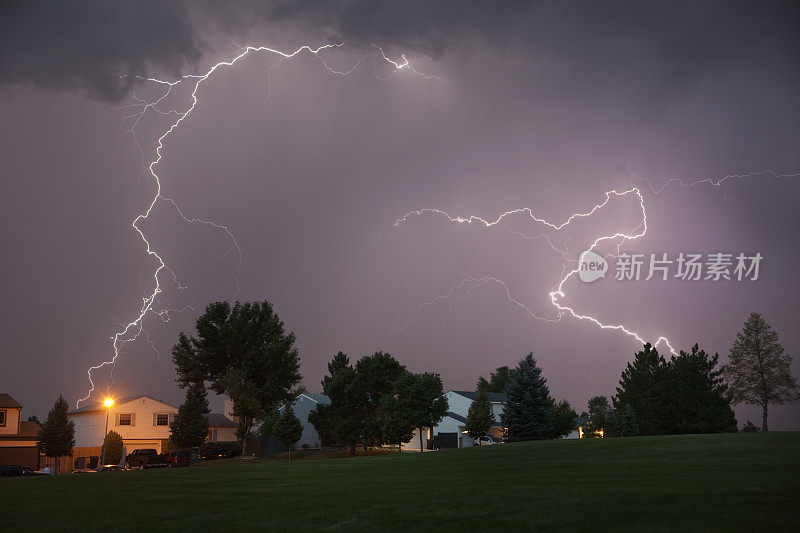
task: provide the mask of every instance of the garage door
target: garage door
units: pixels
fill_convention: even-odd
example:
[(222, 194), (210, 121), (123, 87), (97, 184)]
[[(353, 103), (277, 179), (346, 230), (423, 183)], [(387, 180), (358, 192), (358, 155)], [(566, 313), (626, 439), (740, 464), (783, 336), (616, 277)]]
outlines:
[(454, 433), (439, 433), (436, 437), (438, 441), (437, 444), (440, 449), (458, 448), (458, 433), (452, 432)]

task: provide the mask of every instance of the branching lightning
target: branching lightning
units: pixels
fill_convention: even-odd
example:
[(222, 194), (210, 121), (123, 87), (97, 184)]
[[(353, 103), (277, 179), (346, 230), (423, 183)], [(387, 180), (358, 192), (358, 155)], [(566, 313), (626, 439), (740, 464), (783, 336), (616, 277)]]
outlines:
[[(564, 303), (566, 296), (564, 285), (579, 272), (577, 267), (569, 267), (570, 263), (577, 265), (578, 257), (571, 257), (566, 247), (558, 248), (547, 233), (531, 237), (501, 224), (504, 220), (515, 215), (524, 215), (537, 224), (542, 225), (549, 231), (568, 230), (571, 223), (577, 220), (590, 217), (605, 207), (614, 198), (632, 198), (638, 203), (641, 210), (641, 219), (639, 224), (629, 232), (619, 232), (597, 237), (587, 249), (593, 251), (604, 241), (616, 242), (617, 255), (623, 243), (643, 238), (647, 232), (647, 213), (644, 197), (636, 182), (645, 181), (654, 194), (659, 194), (672, 184), (677, 184), (683, 189), (705, 184), (718, 187), (728, 180), (740, 180), (751, 177), (770, 176), (780, 179), (799, 177), (800, 173), (780, 174), (770, 170), (740, 174), (733, 174), (718, 178), (709, 178), (688, 182), (678, 178), (670, 178), (659, 187), (653, 186), (652, 182), (633, 173), (631, 188), (620, 192), (616, 190), (606, 191), (604, 200), (586, 211), (574, 213), (557, 223), (549, 221), (536, 215), (531, 208), (520, 208), (507, 211), (492, 219), (488, 219), (473, 215), (467, 216), (454, 216), (441, 209), (427, 208), (410, 211), (394, 222), (396, 227), (413, 217), (429, 214), (446, 217), (450, 222), (460, 224), (476, 224), (486, 228), (501, 227), (527, 239), (544, 239), (550, 248), (565, 259), (562, 276), (555, 287), (548, 294), (555, 313), (553, 318), (540, 317), (512, 295), (506, 282), (492, 276), (465, 279), (446, 293), (413, 308), (397, 318), (391, 332), (396, 333), (402, 331), (421, 316), (424, 310), (442, 301), (450, 301), (447, 316), (442, 323), (442, 328), (451, 314), (454, 301), (465, 300), (476, 287), (492, 282), (499, 284), (505, 290), (508, 300), (525, 311), (533, 318), (547, 322), (559, 322), (566, 314), (581, 321), (587, 321), (602, 329), (619, 331), (644, 345), (646, 337), (622, 324), (609, 324), (594, 316), (578, 312), (571, 306)], [(661, 335), (653, 342), (654, 346), (664, 344), (673, 355), (678, 354), (667, 336)], [(614, 253), (605, 255), (613, 257)]]
[[(163, 86), (164, 92), (154, 100), (143, 99), (133, 94), (133, 103), (116, 109), (132, 111), (121, 119), (138, 149), (143, 170), (139, 177), (150, 174), (155, 184), (155, 192), (145, 209), (134, 218), (131, 225), (144, 244), (146, 253), (154, 259), (156, 264), (152, 277), (154, 288), (144, 294), (137, 314), (133, 320), (121, 326), (111, 339), (113, 351), (111, 359), (89, 367), (87, 373), (91, 387), (86, 396), (77, 400), (76, 406), (89, 399), (95, 390), (93, 372), (110, 365), (112, 373), (123, 346), (138, 339), (143, 332), (149, 346), (158, 352), (144, 325), (145, 317), (149, 314), (157, 315), (163, 322), (169, 321), (170, 315), (192, 307), (173, 309), (168, 306), (158, 308), (158, 298), (162, 291), (162, 274), (166, 272), (180, 291), (184, 289), (176, 274), (168, 265), (161, 253), (155, 250), (141, 227), (141, 223), (149, 218), (156, 205), (161, 202), (171, 205), (186, 223), (203, 225), (225, 233), (232, 246), (225, 255), (236, 252), (237, 257), (236, 278), (237, 294), (242, 266), (243, 253), (235, 236), (226, 225), (185, 215), (176, 200), (162, 195), (162, 181), (156, 170), (162, 159), (166, 141), (194, 111), (198, 104), (198, 93), (203, 83), (216, 73), (233, 66), (248, 55), (262, 53), (277, 57), (278, 61), (267, 69), (267, 99), (269, 95), (271, 71), (284, 61), (291, 59), (302, 53), (308, 53), (318, 58), (328, 72), (346, 77), (371, 55), (365, 55), (347, 70), (338, 70), (329, 65), (320, 52), (341, 47), (345, 43), (321, 45), (315, 48), (306, 44), (289, 53), (265, 46), (254, 46), (238, 47), (238, 54), (229, 59), (214, 64), (203, 74), (187, 74), (172, 82), (150, 77), (138, 78), (141, 82)], [(147, 113), (153, 113), (163, 117), (175, 118), (157, 139), (154, 158), (145, 164), (145, 152), (136, 138), (136, 130)], [(373, 45), (378, 54), (373, 54), (373, 77), (375, 77), (375, 61), (379, 60), (389, 64), (393, 74), (401, 70), (408, 70), (424, 78), (437, 78), (415, 70), (404, 54), (399, 62), (389, 58), (379, 46)], [(174, 88), (187, 84), (191, 91), (187, 107), (182, 110), (165, 110), (160, 107), (173, 93)]]

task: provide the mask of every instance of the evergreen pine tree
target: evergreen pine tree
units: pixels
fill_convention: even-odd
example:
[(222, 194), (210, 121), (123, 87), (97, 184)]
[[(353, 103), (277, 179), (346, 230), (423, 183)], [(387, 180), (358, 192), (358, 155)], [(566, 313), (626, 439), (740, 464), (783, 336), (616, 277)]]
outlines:
[(671, 395), (669, 383), (669, 369), (666, 361), (651, 344), (647, 343), (642, 351), (636, 353), (633, 362), (628, 362), (622, 374), (613, 403), (618, 409), (625, 405), (629, 405), (634, 411), (641, 435), (649, 435), (673, 432), (670, 427), (670, 421), (674, 418), (671, 412)]
[[(57, 458), (65, 456), (72, 456), (73, 450), (75, 443), (75, 435), (74, 422), (68, 419), (68, 405), (61, 394), (53, 407), (49, 412), (47, 418), (39, 431), (38, 440), (39, 447), (42, 453), (51, 458)], [(58, 473), (58, 460), (55, 463), (55, 473)]]
[(797, 402), (800, 397), (798, 385), (791, 373), (792, 356), (784, 353), (784, 349), (778, 341), (778, 335), (758, 313), (752, 313), (748, 319), (730, 351), (730, 363), (721, 369), (729, 387), (733, 404), (743, 403), (762, 406), (762, 431), (768, 431), (768, 405), (780, 405)]
[(171, 435), (171, 444), (177, 448), (189, 448), (202, 445), (207, 439), (209, 430), (208, 420), (204, 415), (210, 412), (206, 395), (206, 391), (203, 383), (196, 383), (188, 386), (185, 399), (170, 423)]
[(619, 412), (609, 405), (606, 410), (605, 416), (604, 435), (603, 433), (604, 438), (608, 438), (619, 437), (621, 432), (621, 421), (618, 416)]
[(681, 351), (679, 356), (671, 359), (670, 371), (673, 375), (670, 382), (674, 388), (673, 394), (676, 433), (712, 433), (736, 431), (737, 425), (734, 413), (727, 397), (727, 387), (720, 376), (720, 370), (716, 369), (718, 354), (710, 357), (695, 344), (690, 353)]
[(515, 441), (542, 439), (548, 438), (552, 435), (554, 426), (550, 406), (549, 390), (546, 383), (546, 379), (541, 375), (541, 369), (537, 366), (536, 361), (531, 351), (515, 368), (506, 387), (507, 404), (502, 416), (502, 421), (508, 429), (509, 439)]
[(550, 398), (550, 402), (554, 427), (552, 438), (561, 438), (570, 434), (575, 424), (576, 413), (567, 400), (563, 400), (556, 403), (554, 399)]
[(465, 427), (470, 437), (477, 439), (487, 434), (489, 430), (495, 423), (488, 395), (488, 385), (479, 381), (476, 398), (471, 404), (468, 410)]
[(302, 423), (295, 415), (291, 404), (287, 404), (277, 419), (273, 427), (273, 434), (288, 448), (289, 454), (289, 462), (291, 459), (291, 451), (294, 444), (301, 438), (303, 429)]
[(639, 434), (639, 430), (634, 411), (629, 405), (625, 405), (622, 413), (620, 435), (623, 437), (635, 436)]

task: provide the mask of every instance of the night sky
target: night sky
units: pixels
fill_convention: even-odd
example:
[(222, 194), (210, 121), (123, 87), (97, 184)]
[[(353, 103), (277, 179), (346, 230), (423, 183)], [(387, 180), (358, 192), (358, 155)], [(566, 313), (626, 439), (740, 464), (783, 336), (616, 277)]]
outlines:
[[(23, 414), (43, 417), (60, 392), (72, 404), (89, 390), (86, 368), (114, 356), (110, 336), (136, 317), (144, 296), (152, 291), (155, 263), (130, 223), (153, 199), (155, 182), (146, 170), (159, 137), (176, 116), (147, 112), (131, 134), (135, 104), (163, 95), (164, 86), (140, 78), (177, 79), (238, 55), (243, 44), (287, 50), (347, 41), (344, 46), (316, 55), (304, 53), (278, 64), (275, 54), (252, 53), (231, 68), (221, 69), (200, 86), (197, 107), (167, 139), (159, 166), (163, 196), (175, 199), (185, 215), (227, 225), (242, 249), (241, 273), (237, 281), (238, 256), (225, 232), (181, 220), (172, 206), (161, 200), (141, 227), (185, 289), (163, 270), (156, 309), (184, 309), (165, 318), (148, 313), (139, 340), (124, 345), (111, 379), (107, 368), (94, 374), (100, 390), (122, 396), (145, 393), (177, 405), (184, 395), (177, 387), (169, 348), (212, 300), (269, 300), (298, 340), (305, 386), (317, 392), (328, 361), (340, 349), (355, 359), (377, 350), (388, 351), (411, 370), (440, 372), (446, 388), (472, 389), (478, 377), (534, 351), (555, 398), (567, 398), (579, 412), (591, 395), (612, 395), (624, 365), (641, 346), (627, 335), (569, 317), (558, 318), (548, 295), (563, 277), (564, 259), (540, 234), (574, 258), (601, 234), (635, 231), (642, 218), (636, 198), (615, 199), (596, 214), (555, 232), (520, 215), (488, 228), (427, 213), (394, 223), (410, 211), (434, 207), (456, 216), (496, 217), (507, 210), (528, 207), (539, 217), (558, 223), (603, 201), (607, 190), (640, 187), (647, 211), (647, 236), (622, 246), (627, 253), (762, 253), (759, 281), (710, 281), (566, 282), (563, 303), (610, 324), (623, 324), (650, 340), (665, 334), (678, 350), (698, 343), (723, 361), (749, 313), (756, 310), (776, 329), (800, 376), (798, 205), (800, 193), (800, 126), (800, 9), (788, 3), (523, 2), (321, 1), (261, 3), (98, 2), (4, 2), (0, 8), (0, 157), (2, 168), (3, 307), (0, 388), (23, 404)], [(770, 408), (770, 428), (800, 430), (799, 406)], [(190, 93), (179, 86), (161, 110), (186, 109)], [(396, 61), (404, 54), (417, 72), (392, 68), (373, 44)], [(688, 183), (756, 172), (760, 174), (685, 187), (668, 179), (677, 177)], [(760, 408), (738, 407), (737, 421), (759, 420)], [(347, 77), (328, 72), (320, 59), (340, 71), (361, 62)], [(463, 280), (488, 276), (504, 281), (477, 284)]]

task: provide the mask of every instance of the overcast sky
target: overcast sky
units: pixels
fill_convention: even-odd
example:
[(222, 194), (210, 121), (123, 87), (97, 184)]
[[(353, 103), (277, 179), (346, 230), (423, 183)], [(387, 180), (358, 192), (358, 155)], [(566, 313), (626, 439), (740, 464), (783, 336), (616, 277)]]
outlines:
[[(231, 68), (220, 69), (200, 86), (195, 111), (167, 138), (159, 166), (164, 196), (176, 199), (185, 215), (227, 225), (242, 248), (237, 293), (237, 257), (225, 232), (181, 221), (170, 204), (159, 202), (141, 228), (186, 289), (180, 291), (165, 270), (156, 309), (185, 309), (166, 322), (150, 313), (140, 340), (125, 345), (113, 374), (96, 372), (97, 384), (119, 396), (146, 393), (177, 405), (182, 402), (169, 352), (180, 331), (192, 332), (195, 318), (214, 299), (269, 300), (298, 340), (305, 386), (316, 392), (328, 360), (341, 349), (355, 359), (377, 350), (388, 351), (413, 371), (439, 371), (447, 388), (471, 389), (478, 377), (534, 351), (555, 398), (567, 398), (579, 412), (591, 395), (613, 395), (622, 369), (640, 347), (632, 337), (566, 316), (552, 323), (557, 316), (548, 296), (562, 278), (565, 258), (537, 237), (547, 229), (522, 215), (490, 228), (455, 223), (429, 213), (393, 223), (412, 209), (437, 208), (454, 215), (492, 218), (509, 209), (526, 208), (556, 224), (605, 200), (605, 191), (642, 187), (649, 232), (621, 250), (642, 253), (762, 253), (760, 278), (754, 281), (568, 281), (562, 302), (607, 324), (622, 324), (649, 340), (664, 334), (678, 350), (698, 343), (723, 361), (750, 311), (760, 312), (778, 332), (799, 376), (798, 248), (800, 177), (779, 177), (800, 172), (799, 10), (787, 3), (536, 3), (430, 2), (312, 1), (295, 3), (49, 2), (4, 2), (0, 16), (0, 140), (4, 295), (0, 389), (22, 402), (25, 414), (43, 417), (59, 392), (73, 404), (89, 390), (86, 368), (114, 356), (110, 336), (136, 317), (144, 296), (152, 292), (154, 263), (130, 223), (153, 199), (155, 181), (142, 167), (154, 159), (155, 141), (176, 117), (148, 112), (130, 135), (132, 104), (159, 97), (165, 86), (140, 80), (203, 73), (218, 61), (236, 56), (243, 44), (284, 49), (347, 42), (320, 55), (333, 70), (354, 69), (347, 77), (330, 73), (318, 58), (305, 52), (276, 66), (275, 54), (252, 53)], [(641, 222), (640, 204), (630, 195), (561, 231), (546, 231), (551, 243), (575, 256), (601, 234), (633, 231)], [(771, 429), (800, 429), (799, 407), (770, 410)], [(658, 194), (653, 191), (673, 176), (688, 182), (767, 170), (771, 173), (684, 188), (674, 181)], [(186, 110), (190, 94), (179, 86), (160, 110)], [(404, 53), (416, 71), (393, 71), (373, 43), (396, 61)], [(760, 417), (758, 408), (736, 408), (739, 423)], [(477, 285), (464, 279), (489, 277), (504, 281)]]

